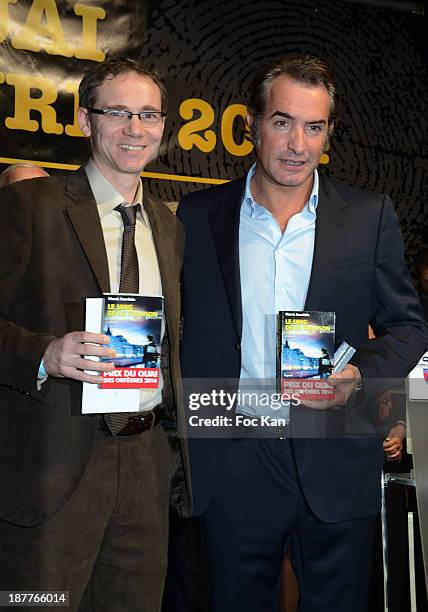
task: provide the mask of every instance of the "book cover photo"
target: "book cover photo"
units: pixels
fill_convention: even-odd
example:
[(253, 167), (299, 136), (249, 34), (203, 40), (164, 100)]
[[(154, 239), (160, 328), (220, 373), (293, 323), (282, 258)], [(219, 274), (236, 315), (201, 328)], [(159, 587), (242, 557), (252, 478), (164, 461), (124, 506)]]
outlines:
[(334, 389), (324, 380), (332, 373), (334, 366), (335, 338), (335, 312), (314, 311), (296, 312), (282, 311), (278, 313), (277, 322), (278, 350), (278, 380), (281, 393), (293, 393), (298, 394), (301, 400), (328, 400), (334, 398)]
[(131, 295), (119, 294), (115, 295), (111, 294), (104, 297), (104, 307), (102, 327), (102, 333), (110, 337), (110, 347), (116, 351), (116, 356), (112, 358), (103, 358), (102, 361), (114, 363), (117, 368), (110, 372), (104, 372), (101, 388), (105, 389), (134, 388), (157, 388), (159, 384), (161, 345), (161, 337), (163, 314), (163, 298), (156, 296)]

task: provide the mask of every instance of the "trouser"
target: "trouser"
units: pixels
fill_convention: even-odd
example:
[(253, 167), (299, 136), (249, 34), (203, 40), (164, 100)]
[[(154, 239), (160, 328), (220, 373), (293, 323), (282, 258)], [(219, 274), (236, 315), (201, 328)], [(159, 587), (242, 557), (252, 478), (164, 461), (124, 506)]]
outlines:
[(289, 546), (293, 565), (299, 585), (299, 612), (366, 612), (371, 558), (374, 517), (339, 523), (324, 523), (313, 514), (306, 502), (300, 485), (290, 440), (266, 439), (237, 439), (231, 441), (218, 488), (212, 501), (202, 518), (208, 553), (212, 603), (214, 612), (272, 612), (276, 611), (279, 582), (285, 547)]
[(113, 437), (101, 430), (96, 432), (94, 444), (85, 472), (76, 489), (59, 512), (46, 522), (37, 527), (21, 527), (0, 521), (0, 590), (70, 591), (70, 611), (89, 612), (155, 612), (160, 610), (167, 560), (169, 482), (169, 452), (166, 434), (161, 426), (157, 425), (151, 430), (131, 437)]
[(182, 518), (172, 513), (170, 517), (170, 528), (168, 562), (168, 569), (163, 602), (162, 612), (209, 612), (209, 592), (207, 562), (205, 549), (201, 531), (200, 518)]

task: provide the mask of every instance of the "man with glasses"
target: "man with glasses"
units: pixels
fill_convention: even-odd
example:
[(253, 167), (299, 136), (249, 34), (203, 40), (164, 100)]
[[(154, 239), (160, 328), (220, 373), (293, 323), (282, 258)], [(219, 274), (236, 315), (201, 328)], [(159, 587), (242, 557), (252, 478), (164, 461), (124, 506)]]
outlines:
[[(183, 239), (181, 225), (163, 204), (153, 202), (144, 192), (139, 173), (156, 157), (163, 133), (167, 93), (159, 77), (140, 62), (128, 59), (111, 59), (89, 70), (80, 84), (79, 126), (91, 144), (91, 158), (79, 171), (6, 187), (2, 190), (1, 224), (6, 237), (0, 248), (0, 345), (1, 349), (0, 410), (0, 591), (69, 591), (71, 610), (129, 611), (160, 609), (166, 566), (170, 470), (174, 473), (172, 497), (180, 511), (188, 501), (181, 460), (186, 450), (175, 444), (176, 454), (170, 458), (169, 444), (160, 419), (174, 420), (177, 403), (179, 300), (178, 290)], [(98, 297), (107, 292), (165, 296), (161, 354), (161, 382), (158, 389), (140, 390), (139, 413), (127, 414), (126, 391), (121, 415), (81, 415), (81, 382), (100, 384), (102, 371), (113, 370), (115, 365), (93, 361), (89, 357), (115, 357), (106, 335), (84, 332), (83, 311), (85, 297)]]

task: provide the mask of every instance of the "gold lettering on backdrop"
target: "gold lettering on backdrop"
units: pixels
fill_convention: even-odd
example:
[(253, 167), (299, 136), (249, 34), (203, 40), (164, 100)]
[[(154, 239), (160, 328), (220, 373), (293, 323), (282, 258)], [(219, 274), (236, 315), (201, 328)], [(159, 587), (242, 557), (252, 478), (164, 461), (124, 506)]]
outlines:
[(7, 38), (9, 30), (9, 4), (15, 4), (18, 0), (0, 0), (0, 42), (4, 41)]
[[(44, 51), (52, 55), (73, 56), (81, 60), (104, 61), (105, 55), (97, 46), (97, 33), (98, 21), (106, 19), (106, 12), (103, 8), (79, 3), (73, 5), (74, 14), (81, 19), (81, 37), (80, 46), (67, 42), (58, 8), (58, 0), (33, 0), (24, 23), (14, 37), (11, 32), (11, 22), (16, 28), (16, 20), (10, 19), (9, 13), (14, 11), (8, 6), (17, 4), (18, 0), (0, 0), (0, 43), (12, 35), (11, 44), (16, 49), (37, 52)], [(57, 122), (57, 115), (54, 106), (58, 96), (58, 83), (40, 76), (0, 72), (0, 84), (5, 82), (15, 88), (14, 116), (5, 118), (5, 124), (8, 129), (35, 132), (41, 128), (45, 133), (58, 135), (64, 133), (70, 137), (84, 137), (77, 123), (78, 95), (78, 81), (65, 81), (64, 86), (65, 91), (73, 96), (73, 122), (64, 126)], [(179, 110), (181, 118), (188, 121), (181, 126), (178, 135), (178, 143), (185, 150), (190, 150), (194, 147), (205, 153), (210, 153), (215, 149), (217, 142), (217, 133), (212, 129), (215, 119), (215, 112), (211, 104), (202, 99), (193, 98), (182, 101)], [(248, 155), (253, 149), (253, 144), (244, 138), (235, 140), (234, 135), (235, 122), (245, 120), (247, 106), (237, 103), (226, 107), (221, 117), (219, 137), (226, 151), (232, 156), (241, 157)], [(320, 164), (329, 164), (327, 151), (321, 156)], [(37, 111), (40, 115), (39, 119), (32, 118), (32, 111)]]
[[(8, 129), (17, 129), (35, 132), (41, 128), (43, 132), (58, 135), (64, 133), (70, 137), (84, 137), (77, 122), (77, 111), (79, 104), (78, 89), (79, 81), (65, 81), (64, 90), (73, 96), (73, 122), (64, 126), (57, 122), (57, 115), (54, 107), (58, 94), (57, 83), (45, 77), (31, 76), (27, 74), (0, 73), (0, 84), (5, 82), (15, 88), (15, 97), (14, 116), (5, 118), (5, 124)], [(194, 146), (205, 153), (213, 151), (217, 142), (216, 133), (208, 128), (214, 123), (214, 111), (211, 105), (202, 99), (189, 99), (182, 102), (179, 111), (182, 118), (191, 120), (181, 127), (178, 136), (179, 145), (186, 150), (191, 150)], [(242, 104), (232, 104), (224, 110), (221, 120), (221, 140), (225, 148), (231, 155), (239, 157), (248, 155), (253, 149), (253, 144), (244, 138), (240, 144), (234, 140), (233, 133), (234, 122), (239, 117), (245, 118), (246, 112), (246, 106)], [(325, 153), (321, 156), (320, 164), (329, 164), (329, 155)], [(37, 111), (41, 114), (39, 120), (30, 117), (31, 111)], [(199, 117), (194, 119), (194, 111), (199, 112)]]
[(222, 141), (226, 149), (231, 155), (238, 156), (247, 156), (253, 149), (253, 144), (244, 138), (240, 144), (237, 144), (233, 137), (233, 131), (234, 123), (237, 117), (242, 117), (245, 122), (245, 118), (247, 109), (245, 105), (241, 104), (232, 104), (226, 108), (222, 116), (221, 127), (221, 135)]
[[(182, 102), (179, 109), (180, 116), (184, 119), (192, 120), (181, 128), (178, 134), (178, 141), (181, 147), (186, 150), (190, 150), (195, 146), (202, 151), (207, 153), (213, 150), (216, 144), (216, 133), (207, 129), (214, 123), (214, 111), (210, 104), (201, 99), (195, 99), (191, 98)], [(199, 112), (199, 117), (193, 119), (195, 112)], [(203, 136), (197, 132), (205, 130)]]
[(81, 4), (76, 4), (74, 8), (75, 15), (82, 17), (82, 46), (74, 51), (74, 56), (79, 59), (86, 59), (101, 62), (105, 60), (105, 54), (101, 51), (97, 49), (97, 20), (103, 20), (106, 16), (105, 10), (99, 7), (89, 6)]
[(65, 126), (65, 135), (73, 137), (85, 137), (80, 128), (77, 121), (77, 112), (79, 104), (79, 98), (78, 93), (79, 81), (65, 81), (65, 90), (69, 93), (73, 93), (74, 105), (74, 112), (73, 110), (74, 119), (73, 124), (69, 124)]
[(60, 18), (55, 0), (34, 0), (28, 13), (26, 21), (20, 31), (11, 41), (12, 46), (17, 49), (23, 49), (38, 52), (43, 49), (49, 54), (70, 57), (74, 54), (71, 47), (66, 44)]
[[(27, 75), (20, 75), (9, 72), (6, 76), (6, 82), (15, 87), (15, 113), (14, 117), (6, 117), (5, 124), (8, 129), (20, 129), (34, 132), (39, 129), (39, 121), (30, 118), (30, 111), (37, 110), (41, 116), (41, 125), (44, 132), (54, 134), (63, 134), (63, 126), (56, 121), (56, 111), (51, 105), (57, 100), (57, 90), (55, 84), (48, 79), (41, 77), (35, 77)], [(31, 89), (36, 89), (40, 91), (40, 96), (36, 97), (31, 96)]]
[[(81, 44), (78, 48), (67, 43), (55, 0), (34, 0), (30, 8), (25, 22), (18, 33), (10, 40), (13, 48), (36, 52), (45, 51), (50, 54), (76, 58), (101, 62), (105, 60), (105, 54), (97, 48), (97, 21), (105, 19), (106, 15), (105, 9), (94, 6), (89, 6), (78, 3), (74, 4), (74, 14), (82, 19)], [(8, 4), (15, 4), (18, 0), (0, 0), (0, 41), (7, 37), (9, 32), (9, 19)]]

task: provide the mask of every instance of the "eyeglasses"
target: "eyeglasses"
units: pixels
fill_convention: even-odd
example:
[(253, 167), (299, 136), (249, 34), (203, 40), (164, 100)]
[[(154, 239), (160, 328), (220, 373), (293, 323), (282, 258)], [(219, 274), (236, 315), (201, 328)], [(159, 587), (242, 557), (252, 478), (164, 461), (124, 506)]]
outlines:
[(162, 111), (143, 111), (138, 113), (134, 113), (130, 111), (119, 109), (106, 109), (88, 108), (87, 110), (92, 113), (104, 115), (109, 123), (120, 124), (124, 124), (131, 120), (133, 116), (138, 116), (142, 124), (149, 127), (159, 124), (166, 115), (166, 113)]

